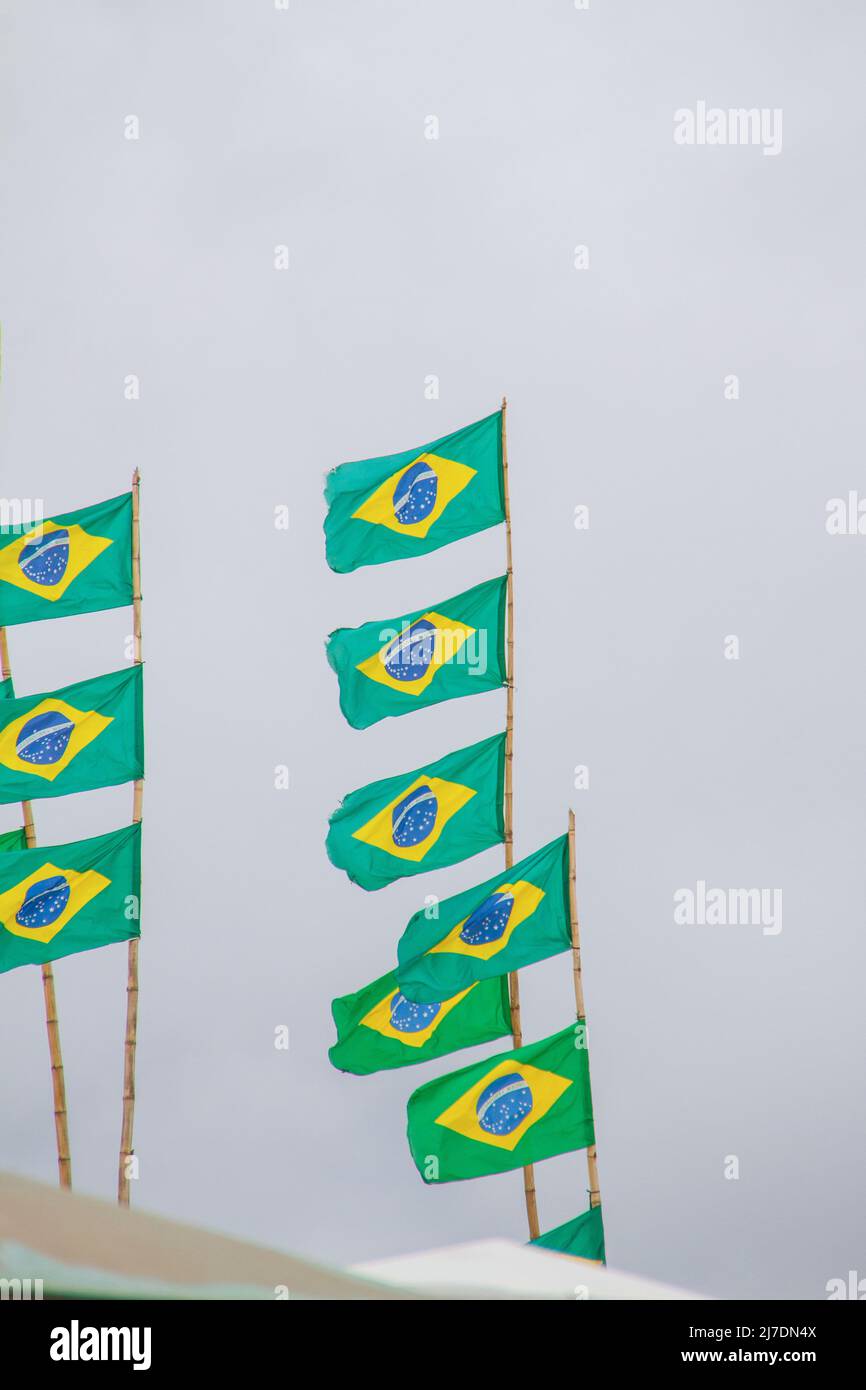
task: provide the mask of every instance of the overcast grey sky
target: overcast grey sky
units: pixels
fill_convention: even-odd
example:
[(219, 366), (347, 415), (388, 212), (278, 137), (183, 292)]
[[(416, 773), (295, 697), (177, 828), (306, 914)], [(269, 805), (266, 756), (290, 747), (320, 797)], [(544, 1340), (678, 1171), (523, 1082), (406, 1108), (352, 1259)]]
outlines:
[[(342, 722), (322, 640), (331, 629), (426, 606), (503, 571), (501, 528), (419, 559), (337, 576), (324, 566), (322, 476), (335, 462), (413, 447), (492, 411), (508, 393), (517, 606), (515, 850), (522, 857), (563, 830), (573, 800), (600, 1171), (610, 1263), (718, 1295), (823, 1297), (826, 1280), (865, 1270), (863, 1054), (864, 900), (863, 588), (866, 536), (828, 536), (826, 501), (863, 489), (863, 9), (852, 0), (667, 0), (384, 3), (362, 0), (117, 3), (2, 3), (2, 494), (43, 498), (49, 515), (120, 493), (141, 466), (147, 728), (136, 1205), (340, 1263), (475, 1237), (525, 1234), (520, 1173), (428, 1190), (405, 1145), (405, 1103), (413, 1088), (500, 1045), (365, 1079), (330, 1069), (330, 1001), (389, 969), (398, 935), (427, 892), (454, 893), (497, 872), (501, 851), (366, 895), (325, 860), (326, 817), (347, 790), (417, 765), (419, 736), (434, 758), (503, 727), (504, 694), (457, 701), (358, 733)], [(76, 1186), (113, 1197), (120, 1118), (125, 947), (64, 959), (56, 968)], [(55, 1170), (48, 1062), (37, 970), (0, 978), (0, 1166), (52, 1180)], [(35, 692), (123, 666), (129, 611), (11, 629), (17, 691)], [(674, 143), (674, 111), (699, 104), (782, 110), (782, 151)], [(673, 893), (697, 885), (782, 890), (783, 930), (675, 924)], [(133, 793), (125, 787), (37, 804), (40, 841), (57, 844), (126, 823)], [(545, 1037), (572, 1018), (571, 959), (563, 955), (522, 975), (525, 1038)], [(551, 1228), (584, 1208), (587, 1170), (581, 1153), (537, 1166), (541, 1225)], [(289, 1054), (272, 1046), (277, 1025), (290, 1026)], [(275, 765), (289, 766), (290, 790), (274, 790)], [(573, 790), (575, 765), (589, 767), (589, 790)], [(277, 505), (291, 508), (288, 533), (272, 524)], [(140, 400), (123, 398), (127, 375), (140, 377)], [(577, 505), (589, 506), (589, 530), (573, 526)]]

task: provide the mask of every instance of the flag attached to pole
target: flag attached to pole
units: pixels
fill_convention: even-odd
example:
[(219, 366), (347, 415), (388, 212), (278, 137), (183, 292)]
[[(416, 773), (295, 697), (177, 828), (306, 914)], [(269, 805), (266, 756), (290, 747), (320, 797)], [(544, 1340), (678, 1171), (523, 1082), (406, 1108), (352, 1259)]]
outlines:
[(9, 851), (24, 850), (27, 846), (26, 839), (26, 835), (23, 827), (7, 832), (0, 834), (0, 853), (4, 853)]
[(398, 945), (397, 983), (406, 996), (419, 1003), (448, 996), (478, 980), (483, 980), (516, 970), (571, 948), (568, 837), (564, 835), (485, 883), (439, 903), (437, 920), (428, 920), (423, 909), (411, 918)]
[(343, 628), (329, 634), (327, 658), (339, 681), (341, 710), (349, 725), (361, 730), (388, 716), (398, 716), (445, 701), (502, 687), (506, 683), (505, 626), (506, 578), (502, 577), (481, 584), (461, 594), (401, 618), (373, 621), (355, 629)]
[(27, 849), (0, 855), (0, 973), (24, 964), (40, 964), (140, 935), (140, 823), (116, 832), (66, 845)]
[(461, 1180), (507, 1171), (593, 1144), (594, 1133), (585, 1030), (573, 1025), (544, 1040), (482, 1061), (430, 1082), (415, 1091), (408, 1102), (408, 1140), (413, 1159), (425, 1183)]
[(11, 676), (4, 679), (0, 679), (0, 701), (14, 698), (14, 688)]
[(126, 782), (143, 777), (142, 666), (135, 665), (126, 670), (83, 681), (51, 692), (0, 702), (0, 805), (22, 800), (52, 797)]
[(605, 1264), (605, 1251), (602, 1209), (599, 1205), (590, 1208), (572, 1220), (541, 1235), (528, 1243), (551, 1249), (578, 1258)]
[(402, 877), (458, 863), (504, 840), (503, 801), (505, 734), (499, 734), (399, 776), (382, 779), (350, 793), (331, 817), (326, 846), (330, 861), (366, 890), (377, 890)]
[(485, 981), (441, 1002), (417, 1005), (403, 997), (391, 972), (360, 990), (332, 1001), (332, 1012), (337, 1031), (337, 1043), (328, 1051), (331, 1062), (338, 1069), (360, 1075), (423, 1062), (466, 1047), (475, 1046), (510, 1034), (511, 1028), (507, 980)]
[(343, 464), (327, 474), (325, 494), (328, 509), (325, 525), (327, 561), (331, 569), (344, 574), (363, 566), (424, 554), (505, 521), (502, 467), (501, 410), (496, 413), (421, 447), (391, 455)]
[(0, 531), (0, 627), (115, 608), (132, 603), (132, 493), (127, 493), (104, 502), (43, 521), (32, 527), (3, 527)]

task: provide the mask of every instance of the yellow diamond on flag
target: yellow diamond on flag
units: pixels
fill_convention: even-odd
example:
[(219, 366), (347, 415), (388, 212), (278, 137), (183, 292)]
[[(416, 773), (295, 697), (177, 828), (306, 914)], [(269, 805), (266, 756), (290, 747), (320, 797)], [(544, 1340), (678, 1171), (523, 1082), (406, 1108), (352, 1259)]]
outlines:
[[(436, 953), (460, 954), (483, 960), (488, 960), (506, 947), (515, 929), (534, 913), (545, 896), (545, 892), (528, 881), (519, 881), (513, 884), (507, 882), (500, 884), (475, 913), (462, 920), (439, 942), (427, 951), (427, 956)], [(461, 934), (472, 916), (506, 905), (509, 899), (513, 900), (506, 927), (499, 938), (488, 941), (468, 941), (461, 939)]]
[(406, 787), (366, 824), (353, 833), (352, 837), (402, 859), (419, 863), (438, 840), (449, 820), (466, 805), (476, 793), (472, 788), (440, 778), (426, 777), (422, 774)]
[(393, 988), (360, 1020), (363, 1025), (380, 1033), (385, 1037), (413, 1047), (423, 1047), (450, 1011), (475, 987), (475, 983), (442, 1003), (412, 1004), (400, 991)]
[(108, 538), (92, 535), (77, 523), (64, 527), (52, 521), (46, 521), (23, 536), (0, 548), (0, 579), (52, 602), (61, 598), (72, 583), (113, 541)]
[(469, 1139), (511, 1152), (532, 1126), (542, 1119), (573, 1083), (570, 1079), (519, 1060), (506, 1059), (493, 1068), (436, 1118), (435, 1122)]
[(49, 861), (18, 884), (0, 895), (0, 925), (15, 936), (44, 943), (51, 941), (82, 909), (110, 884), (111, 880), (95, 870), (82, 872), (60, 869)]
[(476, 469), (432, 453), (422, 453), (409, 465), (400, 469), (379, 485), (352, 515), (356, 519), (383, 526), (403, 535), (425, 538), (448, 506), (476, 475)]
[[(443, 665), (451, 660), (475, 631), (472, 627), (452, 620), (436, 612), (431, 611), (406, 624), (400, 633), (372, 656), (357, 665), (357, 669), (369, 678), (398, 691), (418, 695), (425, 691)], [(423, 674), (412, 679), (413, 670), (423, 667)]]
[(39, 776), (52, 782), (78, 754), (107, 728), (113, 720), (94, 711), (82, 711), (60, 699), (49, 697), (0, 729), (0, 762), (12, 771)]

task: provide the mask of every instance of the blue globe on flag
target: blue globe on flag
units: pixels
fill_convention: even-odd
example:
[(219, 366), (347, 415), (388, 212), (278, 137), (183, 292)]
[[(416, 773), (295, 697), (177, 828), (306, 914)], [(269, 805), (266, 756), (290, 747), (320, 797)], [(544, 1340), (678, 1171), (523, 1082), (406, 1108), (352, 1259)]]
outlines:
[(533, 1099), (530, 1087), (521, 1075), (516, 1072), (500, 1076), (482, 1091), (476, 1103), (476, 1112), (480, 1128), (491, 1134), (501, 1136), (513, 1133), (526, 1118), (533, 1108)]
[(394, 491), (392, 504), (395, 518), (400, 525), (407, 526), (416, 524), (428, 518), (436, 504), (438, 489), (438, 476), (427, 462), (420, 461), (409, 466), (400, 477)]

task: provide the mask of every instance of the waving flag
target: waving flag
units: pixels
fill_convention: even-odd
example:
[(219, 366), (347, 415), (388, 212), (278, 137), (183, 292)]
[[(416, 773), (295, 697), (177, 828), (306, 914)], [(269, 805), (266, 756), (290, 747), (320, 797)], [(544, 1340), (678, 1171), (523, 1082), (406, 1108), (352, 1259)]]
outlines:
[(363, 729), (388, 716), (396, 716), (445, 701), (502, 687), (506, 680), (504, 626), (506, 582), (504, 575), (407, 617), (373, 621), (354, 629), (338, 629), (329, 636), (327, 652), (329, 663), (339, 678), (341, 712), (352, 727)]
[(134, 780), (143, 775), (142, 666), (134, 665), (130, 669), (76, 683), (51, 693), (6, 700), (0, 703), (0, 805), (27, 799), (53, 797)]
[(477, 1045), (508, 1035), (511, 1030), (507, 983), (504, 979), (482, 983), (441, 1002), (418, 1005), (407, 1000), (401, 993), (391, 972), (353, 994), (336, 999), (331, 1003), (338, 1041), (329, 1051), (329, 1059), (338, 1069), (360, 1075), (423, 1062), (463, 1048)]
[(402, 775), (377, 781), (349, 794), (331, 817), (326, 847), (331, 862), (368, 891), (382, 888), (396, 879), (459, 862), (504, 840), (503, 801), (505, 737), (502, 733)]
[(0, 853), (4, 853), (10, 851), (22, 850), (26, 848), (26, 836), (23, 827), (11, 831), (0, 834)]
[(602, 1209), (599, 1205), (590, 1208), (572, 1220), (541, 1235), (529, 1243), (551, 1249), (578, 1258), (605, 1264), (605, 1251)]
[(0, 626), (10, 625), (119, 607), (132, 603), (132, 559), (131, 555), (132, 493), (127, 493), (108, 501), (52, 518), (30, 528), (17, 527), (0, 529)]
[(364, 566), (424, 554), (505, 521), (502, 473), (501, 410), (488, 417), (423, 446), (392, 455), (343, 464), (328, 473), (325, 494), (328, 510), (325, 525), (327, 562), (332, 569), (343, 574)]
[(438, 919), (429, 920), (422, 909), (411, 918), (398, 945), (397, 982), (407, 997), (419, 1003), (448, 996), (476, 981), (503, 975), (571, 948), (568, 871), (568, 837), (564, 835), (485, 883), (438, 903)]
[(140, 935), (140, 823), (117, 832), (65, 845), (21, 850), (0, 855), (0, 973), (21, 965), (42, 963)]
[(585, 1033), (572, 1026), (546, 1039), (472, 1065), (432, 1081), (415, 1091), (408, 1102), (408, 1137), (412, 1157), (425, 1183), (460, 1180), (507, 1171), (594, 1143), (594, 1132)]
[(14, 698), (14, 688), (11, 676), (4, 679), (0, 679), (0, 701)]

